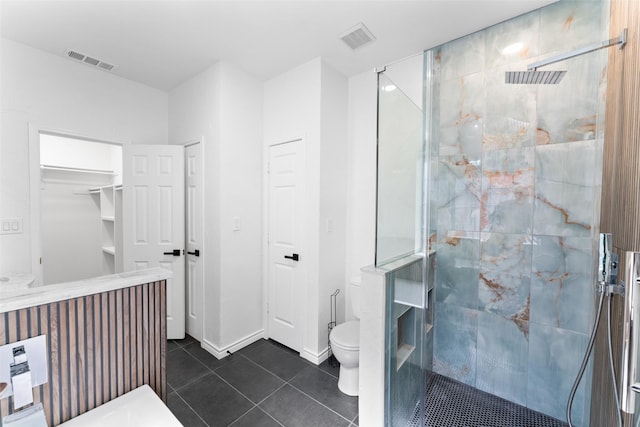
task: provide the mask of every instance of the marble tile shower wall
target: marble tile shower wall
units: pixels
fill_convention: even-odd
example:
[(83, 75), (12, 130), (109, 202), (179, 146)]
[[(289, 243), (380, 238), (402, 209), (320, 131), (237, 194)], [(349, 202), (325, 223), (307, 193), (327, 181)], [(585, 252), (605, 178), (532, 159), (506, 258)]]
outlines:
[[(433, 49), (431, 97), (430, 174), (431, 240), (437, 249), (434, 371), (563, 420), (567, 398), (588, 341), (594, 306), (594, 263), (599, 217), (602, 162), (606, 52), (600, 51), (545, 68), (569, 70), (561, 84), (544, 86), (508, 85), (503, 82), (505, 70), (525, 70), (528, 63), (607, 38), (608, 5), (607, 1), (563, 1)], [(590, 380), (587, 374), (575, 400), (573, 419), (580, 425), (588, 425)], [(507, 44), (522, 42), (522, 49), (514, 54), (501, 53)]]

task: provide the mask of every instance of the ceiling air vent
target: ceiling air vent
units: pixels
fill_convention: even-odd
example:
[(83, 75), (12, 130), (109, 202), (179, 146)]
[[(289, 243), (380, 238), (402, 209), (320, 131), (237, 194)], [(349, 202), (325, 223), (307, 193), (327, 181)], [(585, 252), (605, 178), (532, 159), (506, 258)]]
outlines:
[(375, 37), (363, 23), (359, 23), (359, 24), (348, 30), (338, 37), (342, 40), (353, 50), (357, 49), (364, 45), (374, 41)]
[(108, 63), (96, 58), (88, 56), (82, 53), (70, 49), (66, 49), (66, 56), (77, 61), (82, 62), (88, 65), (100, 68), (107, 71), (112, 71), (115, 67), (115, 65)]

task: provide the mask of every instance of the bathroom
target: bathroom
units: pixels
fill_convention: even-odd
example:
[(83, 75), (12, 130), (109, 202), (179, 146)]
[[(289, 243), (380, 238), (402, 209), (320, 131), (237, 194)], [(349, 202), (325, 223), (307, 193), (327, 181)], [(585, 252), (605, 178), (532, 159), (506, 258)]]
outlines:
[[(204, 208), (208, 218), (204, 225), (204, 281), (209, 287), (203, 298), (206, 305), (200, 338), (217, 357), (235, 351), (261, 338), (267, 321), (262, 298), (268, 260), (264, 259), (263, 175), (266, 153), (263, 146), (305, 137), (308, 167), (315, 174), (306, 180), (309, 193), (308, 223), (316, 232), (309, 236), (307, 253), (300, 253), (313, 292), (305, 295), (309, 317), (299, 352), (307, 360), (320, 362), (327, 347), (326, 324), (329, 319), (329, 295), (339, 288), (338, 322), (352, 318), (348, 285), (361, 268), (374, 262), (375, 200), (376, 75), (371, 70), (347, 78), (337, 73), (322, 59), (304, 61), (264, 83), (229, 62), (220, 62), (170, 91), (159, 90), (85, 68), (14, 41), (3, 39), (2, 174), (2, 218), (23, 218), (23, 234), (2, 236), (1, 273), (33, 270), (30, 197), (29, 124), (107, 141), (130, 141), (143, 144), (187, 143), (200, 138), (213, 149), (205, 151), (205, 180), (210, 190)], [(499, 97), (486, 100), (509, 103), (511, 109), (519, 108), (510, 94), (523, 92), (530, 103), (529, 88), (495, 85)], [(435, 362), (442, 359), (443, 349), (438, 347), (438, 321), (454, 326), (455, 313), (438, 312), (436, 299)], [(487, 23), (433, 43), (433, 47), (492, 24)], [(465, 298), (448, 288), (436, 298)], [(463, 239), (457, 251), (478, 250), (464, 245), (481, 245)], [(466, 301), (451, 305), (459, 313), (466, 313)], [(232, 217), (241, 219), (241, 230), (233, 231)], [(614, 37), (598, 33), (589, 42)], [(578, 42), (563, 50), (569, 51), (580, 46)], [(543, 87), (551, 98), (553, 87)], [(524, 61), (515, 70), (524, 69), (528, 61)], [(240, 159), (246, 167), (233, 167)], [(262, 268), (246, 269), (246, 265), (258, 265)], [(383, 64), (407, 55), (399, 54)], [(239, 201), (234, 192), (246, 195)], [(422, 46), (408, 53), (414, 53), (428, 46)], [(567, 79), (577, 72), (570, 69)], [(512, 400), (523, 401), (514, 393)], [(587, 334), (581, 328), (580, 340)]]

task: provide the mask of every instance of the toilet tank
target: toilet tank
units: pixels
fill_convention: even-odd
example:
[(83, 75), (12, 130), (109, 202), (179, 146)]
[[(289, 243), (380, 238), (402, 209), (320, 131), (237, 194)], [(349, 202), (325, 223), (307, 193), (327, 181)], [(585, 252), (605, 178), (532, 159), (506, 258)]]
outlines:
[(361, 311), (361, 278), (359, 275), (351, 278), (349, 286), (350, 288), (350, 296), (351, 306), (353, 314), (356, 319), (360, 319)]

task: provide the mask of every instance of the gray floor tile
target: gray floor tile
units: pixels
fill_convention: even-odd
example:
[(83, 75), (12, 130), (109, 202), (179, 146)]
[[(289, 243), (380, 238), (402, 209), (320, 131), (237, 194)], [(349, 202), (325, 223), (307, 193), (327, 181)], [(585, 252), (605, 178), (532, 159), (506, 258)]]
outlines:
[(276, 421), (260, 409), (256, 407), (240, 418), (231, 425), (233, 427), (279, 427), (282, 425)]
[(358, 415), (352, 422), (351, 426), (356, 427), (358, 427), (359, 419)]
[(287, 381), (310, 365), (292, 351), (283, 349), (267, 341), (264, 341), (242, 355), (257, 363), (284, 380)]
[(170, 352), (178, 349), (181, 348), (179, 344), (174, 340), (167, 340), (167, 352)]
[(185, 385), (210, 371), (193, 357), (182, 349), (178, 349), (167, 354), (167, 381), (174, 390), (178, 390)]
[(350, 422), (315, 401), (292, 387), (286, 385), (260, 404), (260, 408), (272, 416), (286, 427), (330, 427), (349, 426)]
[(253, 351), (257, 348), (265, 344), (267, 344), (268, 341), (264, 339), (259, 339), (251, 344), (237, 351), (236, 354), (245, 354)]
[(316, 367), (308, 367), (297, 375), (290, 383), (326, 406), (343, 416), (349, 420), (353, 420), (358, 414), (358, 398), (346, 395), (338, 389), (338, 379)]
[(179, 391), (180, 396), (185, 400), (190, 407), (194, 409), (209, 426), (227, 426), (249, 410), (254, 406), (250, 401), (245, 398), (214, 374), (211, 373), (190, 384)]
[(201, 426), (206, 427), (206, 425), (194, 411), (179, 397), (177, 393), (170, 393), (167, 399), (167, 406), (178, 420), (185, 426), (194, 427), (199, 427)]
[(258, 403), (284, 384), (284, 381), (263, 369), (247, 359), (241, 357), (221, 367), (215, 372), (255, 403)]
[(230, 361), (233, 356), (228, 356), (222, 359), (218, 359), (214, 356), (202, 348), (199, 342), (195, 341), (184, 346), (183, 349), (188, 353), (197, 359), (205, 365), (210, 369), (214, 370), (222, 366)]
[(336, 360), (335, 365), (336, 366), (331, 366), (328, 359), (327, 359), (318, 366), (321, 369), (328, 373), (337, 378), (339, 377), (339, 373), (340, 367), (338, 362)]

